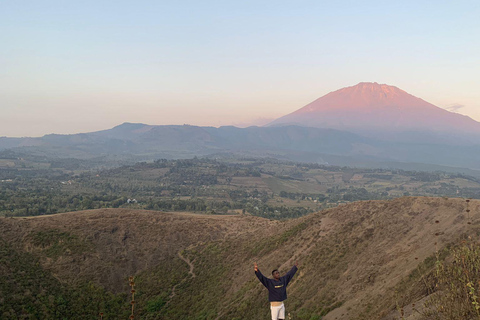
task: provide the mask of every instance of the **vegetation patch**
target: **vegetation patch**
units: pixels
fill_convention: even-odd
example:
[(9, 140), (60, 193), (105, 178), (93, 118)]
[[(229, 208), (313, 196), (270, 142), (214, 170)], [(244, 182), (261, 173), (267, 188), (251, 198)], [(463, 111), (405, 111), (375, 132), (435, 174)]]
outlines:
[(425, 304), (425, 309), (422, 314), (424, 319), (440, 320), (447, 319), (480, 319), (480, 244), (476, 242), (464, 240), (461, 245), (451, 249), (450, 254), (451, 261), (437, 261), (433, 275), (435, 294), (432, 294)]
[(0, 279), (0, 319), (71, 319), (75, 320), (96, 319), (101, 311), (104, 315), (104, 319), (111, 319), (128, 318), (128, 306), (125, 302), (126, 295), (115, 295), (92, 283), (82, 283), (75, 287), (67, 287), (62, 284), (49, 272), (42, 268), (38, 259), (32, 254), (16, 250), (0, 238), (0, 270), (2, 275)]
[(263, 239), (249, 248), (249, 252), (253, 255), (258, 255), (263, 254), (269, 251), (271, 251), (277, 248), (286, 242), (291, 238), (295, 237), (299, 233), (307, 227), (307, 223), (303, 222), (282, 233), (272, 237)]
[(158, 296), (146, 302), (146, 308), (145, 308), (148, 313), (156, 313), (160, 312), (162, 308), (166, 305), (167, 301), (167, 296), (166, 298), (163, 294), (162, 296)]
[(55, 229), (50, 229), (52, 230), (41, 231), (33, 233), (29, 236), (31, 243), (36, 247), (43, 251), (46, 256), (50, 258), (57, 258), (62, 255), (78, 254), (90, 251), (93, 249), (93, 245), (85, 241), (80, 239), (75, 235)]

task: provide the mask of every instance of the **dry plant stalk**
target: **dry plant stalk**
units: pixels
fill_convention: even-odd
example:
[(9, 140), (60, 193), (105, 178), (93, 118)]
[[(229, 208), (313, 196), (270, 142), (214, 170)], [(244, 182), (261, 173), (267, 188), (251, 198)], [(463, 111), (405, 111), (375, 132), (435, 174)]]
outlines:
[(131, 288), (131, 292), (132, 296), (130, 304), (131, 304), (131, 314), (129, 318), (130, 319), (134, 319), (134, 311), (135, 301), (134, 297), (135, 291), (134, 285), (135, 286), (134, 278), (135, 277), (131, 276), (129, 278), (129, 283)]

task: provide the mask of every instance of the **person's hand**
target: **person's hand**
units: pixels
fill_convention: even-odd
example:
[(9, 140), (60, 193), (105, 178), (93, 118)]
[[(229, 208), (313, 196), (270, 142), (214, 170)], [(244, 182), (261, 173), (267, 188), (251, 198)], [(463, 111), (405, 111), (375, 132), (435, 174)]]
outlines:
[(295, 264), (294, 264), (298, 269), (298, 265), (299, 265), (297, 260), (296, 262), (295, 260)]
[(258, 266), (256, 262), (254, 262), (254, 269), (256, 273), (258, 270)]

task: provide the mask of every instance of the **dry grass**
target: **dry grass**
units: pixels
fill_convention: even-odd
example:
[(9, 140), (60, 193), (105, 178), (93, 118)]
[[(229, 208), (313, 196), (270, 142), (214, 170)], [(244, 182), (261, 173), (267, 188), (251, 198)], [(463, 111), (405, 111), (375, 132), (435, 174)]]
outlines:
[[(287, 271), (296, 259), (300, 261), (300, 269), (289, 287), (287, 309), (295, 320), (307, 319), (323, 313), (323, 320), (346, 319), (392, 319), (398, 300), (394, 292), (428, 258), (463, 234), (480, 230), (480, 201), (471, 201), (468, 214), (464, 211), (466, 206), (464, 199), (409, 197), (386, 201), (370, 201), (358, 202), (288, 221), (275, 221), (249, 216), (213, 216), (196, 214), (166, 213), (120, 209), (104, 209), (25, 219), (0, 219), (0, 236), (20, 250), (27, 250), (39, 256), (43, 267), (49, 270), (65, 283), (73, 283), (89, 278), (113, 292), (126, 292), (125, 279), (132, 275), (145, 275), (152, 270), (160, 270), (171, 263), (182, 267), (183, 273), (173, 276), (172, 287), (183, 281), (175, 290), (184, 294), (196, 294), (198, 286), (203, 286), (220, 300), (207, 302), (219, 319), (227, 319), (241, 309), (244, 314), (267, 311), (266, 293), (261, 285), (255, 281), (252, 270), (253, 261), (257, 261), (262, 271), (279, 268), (281, 272)], [(52, 229), (69, 233), (93, 247), (93, 251), (65, 253), (55, 258), (49, 258), (42, 249), (32, 245), (29, 235)], [(401, 301), (405, 313), (410, 312), (407, 306), (425, 297), (418, 291), (411, 298)], [(194, 266), (195, 277), (189, 276), (187, 264), (178, 257), (178, 252)], [(169, 303), (168, 308), (181, 307), (183, 303), (178, 296)], [(181, 319), (181, 315), (177, 314), (170, 319)], [(193, 303), (192, 310), (200, 307)], [(149, 283), (145, 277), (142, 283)]]

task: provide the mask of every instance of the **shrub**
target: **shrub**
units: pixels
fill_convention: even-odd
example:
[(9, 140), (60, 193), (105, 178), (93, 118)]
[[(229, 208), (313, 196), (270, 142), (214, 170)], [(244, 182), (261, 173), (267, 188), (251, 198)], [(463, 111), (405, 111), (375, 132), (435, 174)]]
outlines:
[(480, 319), (480, 300), (479, 296), (480, 288), (480, 244), (464, 240), (460, 246), (451, 250), (452, 261), (449, 263), (437, 261), (434, 275), (436, 291), (425, 304), (425, 309), (423, 312), (424, 319), (440, 320), (469, 319)]

